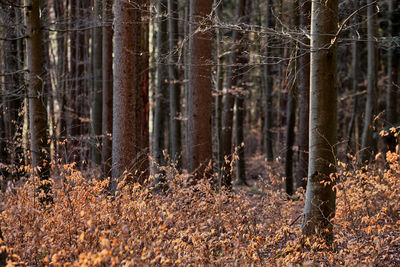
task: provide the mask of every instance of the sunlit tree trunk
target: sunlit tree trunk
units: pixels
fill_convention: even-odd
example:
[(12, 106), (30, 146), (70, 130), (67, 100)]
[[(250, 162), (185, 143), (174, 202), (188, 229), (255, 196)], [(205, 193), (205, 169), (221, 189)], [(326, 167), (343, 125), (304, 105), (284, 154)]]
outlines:
[(335, 205), (336, 193), (333, 187), (334, 183), (330, 176), (335, 172), (337, 136), (337, 54), (336, 43), (331, 44), (337, 30), (338, 20), (338, 0), (316, 0), (312, 2), (311, 33), (310, 100), (309, 159), (308, 179), (302, 229), (303, 233), (308, 236), (317, 235), (321, 236), (330, 242), (333, 238), (333, 229), (331, 220), (335, 214)]
[(27, 45), (28, 67), (30, 72), (29, 79), (29, 107), (30, 121), (31, 143), (31, 148), (32, 166), (34, 169), (36, 174), (42, 179), (48, 179), (50, 174), (48, 134), (47, 120), (46, 99), (45, 100), (46, 93), (43, 86), (45, 70), (44, 69), (43, 55), (44, 47), (42, 41), (42, 25), (40, 17), (40, 12), (42, 1), (38, 0), (26, 0), (26, 4), (30, 5), (31, 8), (28, 13), (27, 16), (29, 31), (29, 36)]
[[(211, 29), (203, 30), (210, 25), (207, 17), (211, 14), (212, 0), (190, 0), (190, 21), (189, 34), (190, 38), (189, 43), (190, 64), (189, 79), (188, 109), (187, 150), (186, 156), (187, 158), (187, 168), (189, 172), (194, 173), (196, 179), (204, 175), (204, 169), (212, 158), (211, 129), (211, 37)], [(202, 31), (198, 31), (201, 27)]]

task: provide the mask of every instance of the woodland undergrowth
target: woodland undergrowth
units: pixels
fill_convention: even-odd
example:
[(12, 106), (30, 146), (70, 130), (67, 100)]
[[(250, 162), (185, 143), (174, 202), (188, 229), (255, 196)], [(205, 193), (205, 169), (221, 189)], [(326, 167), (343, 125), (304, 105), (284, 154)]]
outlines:
[(400, 264), (400, 159), (398, 154), (388, 152), (385, 167), (379, 168), (374, 164), (358, 169), (356, 164), (338, 162), (336, 179), (337, 209), (334, 221), (335, 241), (330, 247), (316, 240), (311, 241), (301, 237), (301, 218), (305, 195), (300, 189), (293, 197), (288, 197), (281, 188), (282, 178), (269, 166), (264, 167), (268, 177), (260, 178), (250, 187), (237, 187), (231, 192), (216, 189), (211, 181), (205, 180), (193, 185), (184, 174), (177, 174), (172, 167), (164, 169), (167, 182), (165, 191), (153, 189), (151, 179), (144, 185), (122, 182), (118, 196), (113, 198), (107, 194), (108, 181), (89, 179), (69, 165), (55, 166), (58, 174), (51, 181), (53, 202), (45, 206), (39, 200), (37, 180), (32, 179), (20, 186), (10, 186), (2, 196), (1, 230), (4, 238), (1, 249), (8, 251), (8, 263), (32, 266), (116, 266), (204, 265), (307, 266), (395, 266)]

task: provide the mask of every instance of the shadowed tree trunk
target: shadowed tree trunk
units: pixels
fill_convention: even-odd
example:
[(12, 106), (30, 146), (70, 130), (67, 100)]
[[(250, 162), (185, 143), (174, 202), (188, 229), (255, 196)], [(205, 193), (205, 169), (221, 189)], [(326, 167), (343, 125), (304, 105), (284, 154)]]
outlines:
[[(265, 80), (264, 85), (265, 86), (264, 91), (265, 106), (264, 115), (264, 149), (266, 154), (266, 158), (268, 162), (273, 161), (273, 156), (272, 133), (271, 131), (272, 127), (272, 99), (273, 81), (272, 77), (271, 66), (266, 62), (263, 69), (264, 73)], [(273, 0), (267, 0), (267, 7), (266, 11), (265, 16), (266, 27), (271, 29), (274, 25), (273, 14), (272, 16), (273, 4)], [(268, 62), (272, 55), (271, 50), (271, 46), (270, 42), (271, 38), (267, 35), (266, 40), (266, 44), (265, 55)]]
[(302, 229), (303, 233), (307, 236), (319, 235), (330, 242), (333, 238), (333, 229), (331, 221), (335, 214), (335, 205), (336, 193), (333, 187), (334, 183), (331, 179), (330, 175), (335, 172), (335, 164), (337, 137), (337, 52), (336, 43), (331, 44), (333, 36), (337, 33), (338, 17), (338, 0), (316, 0), (312, 2), (311, 33), (311, 45), (310, 92), (311, 98), (310, 102), (309, 157), (309, 169)]
[(189, 34), (190, 38), (189, 43), (190, 64), (189, 79), (188, 109), (187, 150), (186, 156), (187, 158), (187, 168), (190, 173), (194, 173), (195, 179), (209, 175), (204, 172), (207, 165), (212, 159), (211, 126), (211, 45), (211, 30), (205, 28), (209, 26), (210, 22), (207, 17), (211, 14), (212, 0), (190, 0), (190, 21)]
[[(293, 193), (293, 148), (295, 136), (294, 127), (295, 129), (296, 115), (296, 101), (295, 97), (297, 93), (296, 91), (297, 84), (296, 80), (297, 72), (297, 44), (293, 42), (291, 48), (292, 52), (291, 53), (293, 57), (288, 66), (289, 71), (288, 76), (287, 86), (288, 90), (287, 96), (286, 119), (286, 124), (285, 143), (286, 147), (285, 160), (286, 191), (287, 194), (292, 195)], [(291, 24), (294, 29), (297, 29), (299, 25), (298, 8), (298, 0), (291, 2), (291, 9), (292, 19)]]
[[(240, 94), (237, 89), (239, 74), (239, 69), (244, 66), (238, 66), (238, 55), (243, 52), (240, 43), (243, 36), (242, 31), (233, 30), (232, 37), (232, 45), (227, 76), (227, 87), (228, 91), (225, 95), (224, 99), (222, 119), (222, 152), (225, 159), (223, 162), (223, 170), (222, 185), (229, 187), (232, 185), (232, 171), (231, 167), (232, 163), (232, 144), (233, 122), (234, 105), (235, 101), (235, 95)], [(246, 0), (236, 0), (235, 20), (239, 22), (243, 22), (245, 11)], [(245, 103), (238, 103), (241, 105)]]
[[(396, 43), (392, 42), (387, 55), (387, 61), (388, 82), (386, 90), (386, 115), (387, 125), (390, 127), (399, 122), (398, 118), (397, 101), (397, 97), (399, 93), (398, 76), (398, 71), (399, 61), (400, 54), (398, 45)], [(400, 26), (399, 22), (400, 16), (400, 12), (397, 0), (389, 0), (389, 26), (388, 31), (391, 38), (398, 36), (400, 32)], [(396, 138), (391, 134), (385, 138), (387, 149), (391, 151), (395, 151), (396, 143)]]
[(108, 177), (111, 173), (112, 149), (113, 106), (112, 108), (113, 102), (113, 32), (112, 21), (113, 17), (112, 12), (112, 8), (113, 0), (103, 0), (103, 30), (102, 52), (103, 62), (102, 75), (103, 79), (102, 83), (103, 97), (102, 105), (103, 103), (102, 130), (103, 135), (102, 152), (103, 176)]
[(177, 65), (178, 63), (178, 56), (176, 51), (174, 50), (178, 48), (179, 35), (178, 28), (178, 21), (179, 17), (178, 8), (178, 0), (168, 0), (168, 15), (169, 49), (169, 63), (168, 67), (169, 77), (169, 89), (170, 125), (170, 135), (171, 139), (170, 141), (172, 161), (176, 164), (177, 169), (179, 170), (181, 165), (181, 161), (180, 157), (181, 151), (181, 123), (179, 119), (180, 114), (181, 110), (180, 99), (180, 85), (178, 81), (179, 77)]
[(121, 177), (126, 170), (128, 178), (132, 181), (143, 181), (148, 171), (146, 144), (148, 147), (148, 119), (147, 115), (148, 109), (147, 101), (148, 95), (148, 77), (142, 73), (148, 71), (148, 45), (145, 40), (148, 33), (147, 22), (142, 20), (142, 16), (147, 14), (148, 5), (146, 0), (136, 1), (132, 3), (122, 0), (117, 0), (115, 3), (114, 35), (115, 39), (113, 50), (114, 54), (114, 68), (113, 125), (112, 165), (112, 182), (111, 189), (114, 194), (117, 188), (117, 179)]
[(364, 119), (364, 123), (362, 135), (360, 157), (360, 162), (363, 163), (369, 160), (374, 149), (373, 134), (373, 117), (375, 113), (376, 100), (377, 94), (376, 89), (377, 91), (377, 50), (375, 37), (376, 35), (376, 28), (375, 7), (373, 4), (372, 6), (373, 0), (368, 0), (368, 18), (368, 42), (367, 46), (368, 50), (368, 74), (367, 95), (367, 99), (365, 109)]
[[(235, 145), (237, 148), (238, 157), (237, 162), (237, 175), (239, 184), (247, 184), (246, 178), (245, 159), (244, 128), (245, 119), (245, 99), (249, 91), (246, 84), (248, 81), (249, 59), (247, 53), (247, 34), (240, 33), (238, 37), (238, 50), (237, 54), (238, 58), (237, 62), (238, 64), (238, 70), (237, 70), (239, 91), (235, 99), (236, 112), (235, 117)], [(244, 24), (249, 25), (250, 21), (250, 14), (251, 0), (240, 0), (240, 5), (244, 5), (239, 12), (239, 22), (243, 22)]]
[[(309, 100), (310, 78), (310, 55), (307, 47), (300, 47), (301, 56), (299, 59), (299, 92), (300, 96), (299, 103), (299, 113), (298, 146), (299, 146), (298, 161), (296, 177), (296, 186), (306, 189), (308, 169), (308, 165), (309, 125)], [(300, 14), (300, 25), (301, 29), (309, 29), (310, 21), (311, 1), (305, 0), (299, 0)], [(306, 37), (301, 39), (305, 44), (309, 44), (309, 39)]]
[(101, 166), (101, 146), (102, 125), (103, 91), (102, 84), (103, 76), (102, 78), (103, 67), (102, 60), (103, 62), (102, 47), (103, 34), (102, 27), (102, 0), (95, 0), (95, 17), (94, 22), (96, 26), (94, 30), (93, 45), (93, 53), (92, 51), (93, 63), (94, 80), (93, 87), (94, 101), (92, 111), (92, 131), (95, 137), (91, 146), (91, 158), (94, 163)]
[(42, 41), (42, 25), (40, 17), (40, 12), (42, 1), (38, 0), (26, 0), (26, 2), (31, 8), (28, 12), (27, 16), (29, 29), (29, 36), (27, 45), (28, 67), (30, 72), (29, 81), (29, 107), (30, 121), (31, 143), (31, 148), (32, 166), (38, 176), (42, 179), (48, 179), (50, 174), (49, 150), (47, 128), (46, 94), (43, 84), (45, 71), (44, 68), (43, 55), (44, 47)]
[(168, 129), (168, 100), (168, 68), (167, 64), (168, 52), (168, 37), (167, 33), (168, 29), (168, 21), (166, 17), (168, 10), (168, 0), (161, 0), (157, 2), (157, 13), (158, 17), (157, 22), (158, 27), (157, 38), (157, 85), (155, 95), (154, 123), (153, 132), (153, 155), (155, 162), (153, 168), (155, 174), (159, 173), (159, 167), (164, 166), (165, 162), (163, 151), (167, 149), (165, 135)]

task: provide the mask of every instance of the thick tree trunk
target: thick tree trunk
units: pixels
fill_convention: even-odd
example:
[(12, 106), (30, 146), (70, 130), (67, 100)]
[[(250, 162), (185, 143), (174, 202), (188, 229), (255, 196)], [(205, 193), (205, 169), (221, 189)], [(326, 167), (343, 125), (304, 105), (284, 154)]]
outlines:
[(102, 78), (103, 67), (102, 42), (103, 38), (102, 23), (102, 7), (103, 9), (102, 2), (104, 0), (95, 0), (95, 18), (94, 20), (96, 27), (94, 30), (93, 45), (93, 50), (92, 54), (93, 60), (93, 71), (94, 81), (93, 85), (94, 103), (92, 109), (92, 131), (95, 137), (93, 139), (93, 143), (91, 147), (91, 158), (94, 163), (101, 166), (101, 152), (102, 138), (101, 136), (103, 132), (102, 129), (102, 125), (103, 91), (102, 84), (103, 76)]
[[(272, 77), (271, 66), (266, 61), (263, 69), (265, 82), (264, 83), (265, 88), (264, 89), (265, 108), (264, 113), (264, 149), (266, 154), (266, 158), (268, 162), (273, 161), (273, 156), (272, 133), (271, 131), (273, 123), (272, 120), (272, 108), (273, 110), (272, 101), (273, 80)], [(273, 28), (274, 24), (272, 12), (273, 6), (273, 0), (267, 0), (267, 7), (265, 15), (266, 28)], [(270, 60), (271, 55), (270, 41), (271, 39), (268, 35), (266, 38), (266, 46), (265, 53), (267, 60)]]
[(179, 75), (177, 66), (178, 62), (178, 56), (175, 50), (178, 46), (179, 37), (178, 26), (178, 21), (179, 17), (178, 10), (178, 0), (168, 0), (168, 18), (169, 40), (169, 63), (168, 67), (169, 77), (169, 89), (170, 125), (170, 143), (171, 149), (170, 151), (172, 160), (175, 164), (179, 171), (181, 164), (180, 156), (182, 147), (181, 142), (181, 123), (179, 118), (181, 113), (180, 96), (180, 92)]
[(115, 193), (117, 188), (117, 179), (121, 177), (127, 170), (127, 176), (132, 181), (143, 181), (148, 170), (147, 157), (147, 151), (144, 146), (148, 145), (147, 118), (148, 78), (142, 73), (148, 71), (148, 51), (145, 50), (148, 46), (142, 43), (145, 39), (142, 35), (144, 29), (146, 32), (146, 22), (142, 20), (142, 15), (148, 7), (146, 0), (136, 1), (134, 5), (124, 0), (117, 0), (115, 3), (115, 17), (114, 21), (115, 39), (113, 53), (114, 51), (114, 78), (113, 119), (112, 172), (112, 192)]
[(49, 150), (47, 128), (46, 93), (43, 84), (45, 71), (44, 68), (43, 55), (44, 47), (42, 41), (42, 25), (40, 17), (41, 1), (39, 0), (27, 0), (27, 3), (31, 8), (27, 15), (28, 17), (29, 32), (30, 36), (28, 40), (27, 50), (28, 58), (28, 67), (30, 71), (29, 84), (29, 107), (30, 121), (31, 143), (31, 148), (32, 166), (38, 176), (42, 179), (48, 179), (50, 174)]
[[(299, 104), (299, 115), (298, 144), (299, 148), (296, 178), (297, 183), (296, 184), (297, 188), (302, 187), (306, 189), (308, 169), (309, 123), (309, 101), (310, 79), (310, 55), (307, 47), (301, 47), (300, 51), (301, 55), (299, 59), (299, 91), (300, 95)], [(309, 29), (310, 21), (311, 1), (306, 0), (302, 0), (299, 2), (300, 10), (300, 27), (305, 30)], [(309, 44), (309, 39), (306, 37), (301, 39), (305, 44)]]
[(113, 45), (112, 8), (113, 0), (103, 0), (103, 38), (102, 45), (103, 69), (102, 77), (103, 79), (102, 84), (103, 98), (102, 105), (103, 103), (102, 130), (103, 135), (102, 150), (103, 175), (107, 177), (111, 175), (112, 149), (113, 106)]
[(211, 30), (203, 30), (210, 25), (208, 18), (211, 12), (212, 4), (212, 0), (191, 0), (190, 20), (191, 22), (189, 30), (190, 42), (189, 46), (190, 58), (189, 86), (188, 115), (187, 162), (187, 168), (189, 172), (194, 173), (196, 179), (200, 178), (208, 175), (203, 172), (212, 158), (211, 125), (211, 37)]
[(335, 205), (336, 193), (333, 187), (335, 183), (331, 176), (335, 171), (335, 164), (337, 137), (337, 55), (336, 43), (330, 44), (336, 33), (338, 22), (338, 0), (317, 0), (312, 2), (311, 33), (311, 44), (310, 107), (309, 153), (309, 168), (302, 230), (305, 235), (310, 236), (317, 235), (323, 237), (330, 242), (333, 238), (333, 229), (331, 221), (335, 214)]
[(165, 135), (168, 129), (168, 122), (167, 118), (168, 112), (168, 81), (168, 68), (167, 64), (168, 52), (168, 21), (165, 17), (168, 11), (168, 0), (159, 0), (157, 4), (158, 19), (157, 20), (158, 29), (157, 36), (157, 54), (158, 52), (157, 61), (157, 85), (155, 95), (154, 125), (153, 128), (153, 156), (155, 161), (153, 168), (155, 174), (159, 174), (159, 167), (165, 165), (163, 151), (167, 149)]
[(364, 163), (369, 160), (374, 149), (373, 134), (373, 117), (375, 112), (377, 88), (377, 50), (375, 37), (376, 35), (376, 26), (375, 7), (373, 4), (372, 6), (373, 0), (368, 0), (369, 7), (368, 8), (368, 45), (367, 43), (368, 50), (368, 74), (367, 95), (367, 99), (365, 109), (364, 119), (364, 123), (362, 135), (360, 157), (360, 162)]

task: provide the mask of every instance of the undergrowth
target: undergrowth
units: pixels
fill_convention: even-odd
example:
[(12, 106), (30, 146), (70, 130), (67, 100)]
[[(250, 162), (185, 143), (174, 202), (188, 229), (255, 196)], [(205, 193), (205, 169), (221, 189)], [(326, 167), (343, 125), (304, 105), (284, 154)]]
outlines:
[(10, 186), (2, 198), (1, 228), (4, 239), (1, 250), (8, 250), (8, 263), (32, 266), (85, 266), (218, 265), (238, 266), (247, 265), (286, 266), (290, 265), (317, 266), (375, 266), (395, 266), (400, 264), (400, 161), (398, 153), (387, 153), (387, 168), (381, 169), (371, 166), (359, 169), (353, 165), (339, 162), (337, 174), (337, 210), (334, 222), (335, 238), (334, 244), (328, 248), (323, 242), (311, 241), (301, 237), (301, 218), (304, 201), (303, 191), (290, 198), (280, 189), (281, 177), (270, 168), (268, 181), (259, 178), (251, 190), (238, 187), (232, 192), (215, 189), (210, 181), (205, 180), (193, 185), (184, 174), (177, 174), (172, 170), (166, 170), (167, 185), (165, 191), (153, 189), (151, 179), (145, 185), (121, 183), (119, 194), (113, 198), (107, 194), (108, 181), (90, 180), (68, 165), (57, 166), (59, 174), (51, 180), (53, 201), (45, 207), (38, 199), (38, 180), (32, 179), (19, 186)]

